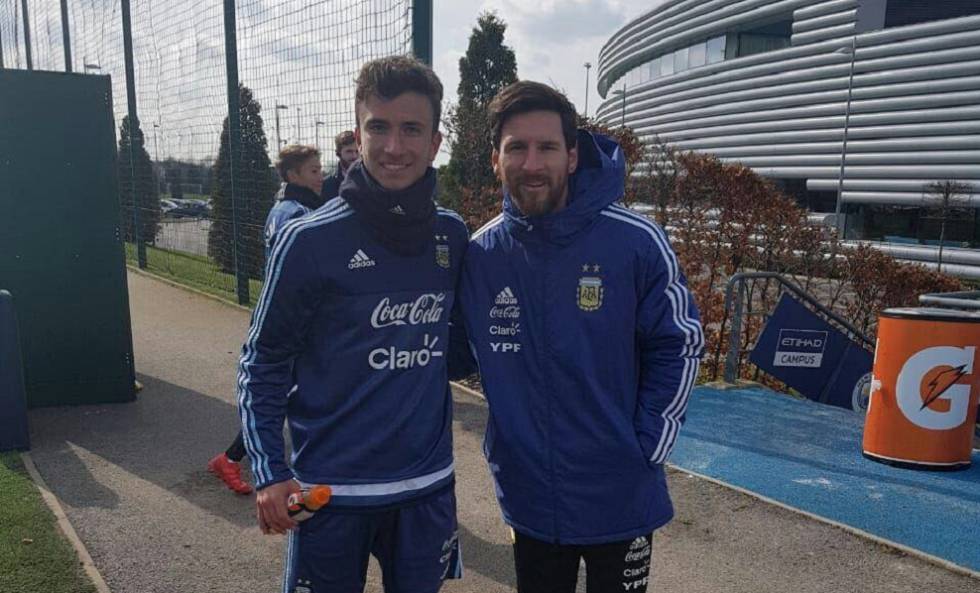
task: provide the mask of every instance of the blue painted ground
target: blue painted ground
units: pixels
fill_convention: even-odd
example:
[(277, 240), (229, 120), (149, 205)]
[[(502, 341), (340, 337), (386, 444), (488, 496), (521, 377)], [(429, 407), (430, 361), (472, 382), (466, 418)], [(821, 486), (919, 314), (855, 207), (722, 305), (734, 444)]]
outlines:
[(974, 451), (972, 468), (958, 472), (929, 472), (899, 469), (867, 460), (860, 454), (864, 415), (808, 401), (802, 401), (764, 390), (717, 390), (699, 386), (692, 395), (685, 425), (670, 462), (677, 466), (724, 481), (798, 508), (863, 530), (980, 572), (980, 453)]

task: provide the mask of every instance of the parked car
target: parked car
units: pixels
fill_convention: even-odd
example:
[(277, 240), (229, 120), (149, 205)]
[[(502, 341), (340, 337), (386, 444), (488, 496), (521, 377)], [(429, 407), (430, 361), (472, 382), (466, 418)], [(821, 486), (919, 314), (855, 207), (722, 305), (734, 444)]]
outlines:
[(210, 205), (205, 200), (181, 199), (176, 199), (170, 198), (161, 200), (161, 210), (164, 216), (172, 218), (206, 218), (210, 216)]

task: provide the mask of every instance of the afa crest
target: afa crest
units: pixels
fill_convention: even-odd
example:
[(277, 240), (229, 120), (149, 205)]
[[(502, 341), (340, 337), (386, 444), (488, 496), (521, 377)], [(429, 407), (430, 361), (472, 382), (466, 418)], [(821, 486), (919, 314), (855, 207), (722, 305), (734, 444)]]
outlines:
[(592, 276), (580, 277), (577, 294), (577, 302), (580, 309), (589, 312), (598, 310), (602, 306), (604, 291), (601, 278)]
[[(435, 258), (437, 265), (446, 269), (450, 268), (451, 264), (450, 251), (449, 245), (444, 243), (438, 243), (435, 248)], [(444, 235), (436, 235), (437, 241), (448, 241), (448, 236)]]
[(450, 251), (448, 245), (436, 245), (436, 263), (440, 266), (448, 269), (450, 266)]

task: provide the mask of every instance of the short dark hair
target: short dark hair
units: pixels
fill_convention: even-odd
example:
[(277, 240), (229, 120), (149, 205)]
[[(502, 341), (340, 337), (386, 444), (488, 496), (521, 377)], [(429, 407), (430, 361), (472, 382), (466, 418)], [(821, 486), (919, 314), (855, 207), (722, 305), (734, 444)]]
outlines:
[(337, 156), (339, 157), (343, 147), (356, 143), (354, 132), (349, 130), (344, 130), (335, 137), (335, 151)]
[(431, 104), (433, 116), (433, 133), (438, 130), (441, 114), (441, 103), (443, 96), (443, 87), (438, 77), (430, 67), (416, 59), (408, 56), (390, 56), (369, 61), (363, 65), (356, 80), (355, 105), (355, 114), (358, 105), (366, 101), (369, 96), (374, 95), (386, 101), (392, 100), (406, 92), (416, 92), (428, 98)]
[(577, 141), (577, 126), (578, 116), (574, 106), (564, 94), (544, 84), (531, 81), (519, 81), (509, 85), (501, 90), (490, 103), (488, 109), (493, 146), (498, 149), (502, 135), (502, 129), (507, 120), (513, 116), (534, 111), (546, 111), (555, 112), (560, 116), (563, 136), (568, 150), (575, 148)]
[(279, 153), (276, 168), (283, 182), (288, 182), (287, 175), (287, 171), (299, 169), (307, 160), (315, 157), (320, 158), (320, 152), (315, 146), (293, 144), (283, 147)]

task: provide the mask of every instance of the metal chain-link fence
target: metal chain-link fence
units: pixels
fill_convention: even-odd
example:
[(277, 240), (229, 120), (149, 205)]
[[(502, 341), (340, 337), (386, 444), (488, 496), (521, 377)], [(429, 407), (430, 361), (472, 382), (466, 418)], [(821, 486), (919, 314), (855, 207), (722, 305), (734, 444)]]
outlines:
[[(281, 148), (288, 144), (312, 144), (321, 149), (326, 174), (335, 166), (333, 137), (354, 127), (354, 79), (363, 62), (382, 56), (410, 53), (431, 62), (431, 0), (210, 0), (0, 0), (0, 68), (51, 70), (112, 77), (113, 107), (117, 132), (122, 229), (131, 261), (140, 267), (211, 292), (235, 296), (243, 305), (257, 296), (264, 269), (263, 225), (280, 182), (272, 167)], [(237, 94), (228, 82), (238, 80)], [(237, 105), (238, 118), (228, 118)]]

